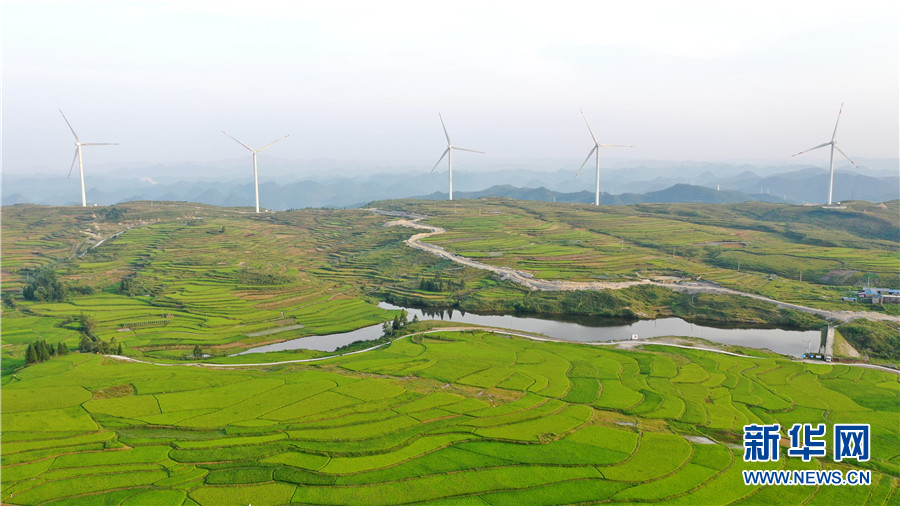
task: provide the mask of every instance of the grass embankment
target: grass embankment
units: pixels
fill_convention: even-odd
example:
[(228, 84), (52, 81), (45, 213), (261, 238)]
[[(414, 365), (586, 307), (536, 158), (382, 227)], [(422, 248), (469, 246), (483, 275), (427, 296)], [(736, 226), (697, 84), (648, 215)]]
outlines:
[[(300, 364), (255, 370), (212, 370), (144, 365), (75, 354), (31, 366), (3, 380), (2, 501), (17, 505), (60, 500), (97, 504), (352, 503), (388, 504), (433, 500), (533, 503), (604, 501), (722, 504), (741, 501), (879, 504), (896, 501), (900, 474), (895, 457), (900, 451), (898, 375), (835, 364), (803, 364), (776, 358), (748, 359), (693, 350), (650, 346), (644, 351), (622, 351), (602, 347), (507, 338), (479, 332), (448, 332), (396, 341), (386, 348), (311, 365)], [(774, 464), (744, 464), (739, 443), (745, 423), (776, 423), (786, 429), (794, 423), (866, 422), (872, 426), (872, 460), (864, 464), (815, 459), (808, 463), (784, 456)], [(741, 469), (860, 469), (872, 470), (871, 487), (750, 487), (742, 484)], [(689, 435), (706, 435), (716, 443), (702, 444), (685, 438)]]
[(857, 350), (864, 350), (873, 358), (891, 360), (895, 359), (900, 349), (900, 325), (887, 322), (879, 322), (860, 319), (844, 324), (839, 327), (841, 335)]

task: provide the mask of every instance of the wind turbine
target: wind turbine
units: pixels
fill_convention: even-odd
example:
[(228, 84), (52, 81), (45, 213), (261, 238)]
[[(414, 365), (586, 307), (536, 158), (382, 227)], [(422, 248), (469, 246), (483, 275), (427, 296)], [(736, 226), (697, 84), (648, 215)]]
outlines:
[(576, 178), (578, 173), (584, 166), (592, 155), (596, 153), (596, 182), (595, 205), (599, 206), (600, 194), (600, 173), (599, 148), (614, 147), (628, 147), (632, 148), (636, 146), (627, 145), (600, 144), (593, 132), (583, 111), (580, 111), (583, 116), (594, 142), (594, 146), (587, 156), (581, 167), (576, 172)]
[(860, 168), (856, 163), (837, 146), (836, 141), (836, 134), (843, 106), (842, 102), (838, 115), (831, 141), (827, 142), (792, 155), (792, 157), (817, 149), (827, 146), (831, 146), (830, 155), (830, 177), (828, 197), (828, 202), (826, 206), (833, 207), (833, 193), (834, 171), (834, 153), (835, 149), (849, 161), (855, 167)]
[(86, 202), (84, 178), (83, 167), (82, 146), (113, 145), (118, 145), (118, 143), (83, 143), (78, 136), (60, 108), (60, 112), (74, 136), (76, 140), (75, 146), (76, 146), (75, 154), (67, 178), (71, 177), (71, 173), (74, 168), (76, 159), (78, 161), (80, 169), (81, 194), (82, 202), (82, 206), (86, 208)]
[(444, 132), (447, 139), (448, 145), (446, 149), (433, 168), (429, 173), (433, 173), (444, 157), (448, 155), (449, 169), (449, 200), (453, 201), (453, 189), (452, 166), (452, 151), (457, 150), (473, 152), (482, 154), (486, 153), (470, 149), (453, 146), (451, 142), (442, 118), (439, 112), (439, 117), (441, 121)]
[(222, 133), (243, 146), (252, 152), (254, 177), (255, 201), (256, 213), (259, 213), (258, 179), (257, 160), (257, 153), (264, 151), (276, 143), (288, 137), (289, 134), (278, 139), (259, 149), (255, 150), (246, 144), (238, 140), (223, 130)]

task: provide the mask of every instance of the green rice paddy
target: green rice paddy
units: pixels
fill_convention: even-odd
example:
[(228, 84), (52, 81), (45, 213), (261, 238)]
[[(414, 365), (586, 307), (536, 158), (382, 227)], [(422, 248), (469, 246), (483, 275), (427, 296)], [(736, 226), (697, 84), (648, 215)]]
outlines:
[[(127, 363), (97, 356), (73, 354), (23, 369), (3, 385), (3, 502), (17, 504), (52, 502), (103, 504), (278, 504), (287, 502), (388, 504), (425, 501), (478, 502), (679, 502), (702, 504), (766, 501), (771, 489), (743, 485), (739, 470), (763, 468), (853, 469), (859, 465), (820, 459), (808, 463), (785, 457), (771, 464), (744, 464), (740, 442), (744, 424), (814, 422), (828, 412), (828, 422), (855, 421), (873, 425), (873, 459), (861, 466), (872, 471), (873, 485), (846, 489), (797, 487), (784, 491), (793, 499), (819, 504), (846, 501), (862, 504), (894, 503), (900, 483), (900, 428), (900, 386), (897, 375), (839, 365), (806, 365), (776, 358), (742, 358), (694, 350), (653, 347), (639, 352), (586, 345), (532, 341), (480, 332), (449, 332), (396, 340), (387, 348), (308, 365), (216, 370)], [(472, 374), (447, 375), (463, 360), (509, 372), (463, 382)], [(518, 375), (534, 380), (515, 387), (508, 378)], [(700, 444), (687, 436), (708, 437), (713, 444)]]

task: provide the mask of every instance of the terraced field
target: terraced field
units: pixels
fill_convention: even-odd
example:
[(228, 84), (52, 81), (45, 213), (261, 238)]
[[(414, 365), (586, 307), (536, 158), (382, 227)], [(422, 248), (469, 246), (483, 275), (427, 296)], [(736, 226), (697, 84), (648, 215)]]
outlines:
[[(760, 294), (777, 300), (828, 309), (852, 308), (839, 300), (847, 291), (846, 285), (866, 279), (889, 287), (900, 283), (896, 202), (889, 208), (876, 208), (860, 203), (839, 214), (829, 213), (833, 223), (828, 226), (829, 212), (821, 209), (756, 203), (731, 206), (679, 205), (600, 206), (565, 205), (497, 199), (473, 202), (463, 214), (452, 202), (399, 202), (393, 206), (428, 215), (427, 223), (448, 230), (427, 240), (454, 253), (487, 263), (527, 271), (536, 278), (578, 281), (623, 281), (663, 275), (699, 277), (727, 287)], [(865, 214), (856, 208), (865, 206)]]
[[(338, 249), (363, 227), (379, 230), (382, 220), (368, 212), (306, 212), (285, 223), (251, 218), (218, 207), (157, 204), (151, 209), (147, 204), (123, 208), (140, 219), (119, 224), (107, 222), (88, 211), (68, 209), (54, 220), (55, 208), (20, 206), (4, 210), (3, 259), (3, 291), (17, 294), (39, 268), (52, 269), (69, 285), (89, 287), (93, 294), (72, 293), (65, 301), (27, 301), (19, 298), (20, 311), (5, 311), (2, 338), (9, 358), (22, 358), (26, 344), (37, 339), (78, 347), (78, 327), (72, 320), (84, 313), (96, 321), (96, 335), (105, 341), (114, 338), (132, 353), (162, 359), (181, 358), (197, 344), (212, 355), (237, 352), (259, 343), (348, 331), (389, 320), (395, 313), (378, 309), (375, 300), (363, 298), (359, 288), (342, 280), (355, 274), (351, 268), (344, 269), (340, 275), (326, 276)], [(373, 238), (372, 243), (395, 240), (397, 233), (384, 233)], [(123, 233), (95, 248), (91, 248), (99, 239), (125, 229)], [(38, 242), (30, 237), (45, 237)]]
[[(92, 355), (69, 355), (23, 369), (3, 384), (2, 427), (2, 501), (15, 504), (213, 504), (346, 503), (389, 504), (426, 501), (499, 504), (615, 501), (705, 504), (784, 502), (875, 504), (896, 504), (900, 486), (900, 388), (897, 375), (839, 365), (807, 365), (774, 358), (743, 358), (692, 350), (649, 346), (645, 351), (621, 351), (586, 345), (532, 341), (478, 332), (447, 332), (396, 340), (387, 348), (312, 364), (250, 369), (212, 370), (127, 363)], [(741, 469), (853, 469), (856, 461), (782, 459), (770, 464), (744, 464), (740, 442), (744, 423), (807, 423), (864, 422), (872, 424), (873, 459), (862, 466), (873, 471), (871, 487), (752, 487), (741, 482)]]

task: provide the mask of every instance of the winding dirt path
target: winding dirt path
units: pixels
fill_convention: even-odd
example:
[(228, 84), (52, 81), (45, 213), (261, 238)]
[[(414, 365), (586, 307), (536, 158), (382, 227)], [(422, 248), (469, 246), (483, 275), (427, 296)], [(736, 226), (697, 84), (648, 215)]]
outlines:
[(582, 282), (536, 279), (529, 273), (506, 267), (501, 267), (483, 263), (452, 253), (440, 246), (423, 242), (423, 239), (444, 233), (445, 229), (420, 223), (424, 216), (410, 216), (387, 222), (384, 226), (402, 226), (427, 231), (415, 234), (405, 241), (408, 246), (472, 268), (494, 272), (501, 278), (521, 285), (533, 290), (558, 291), (581, 290), (599, 290), (620, 289), (638, 285), (650, 285), (661, 286), (681, 293), (711, 293), (735, 295), (751, 298), (771, 303), (779, 306), (822, 316), (828, 319), (844, 322), (862, 318), (873, 320), (900, 322), (900, 317), (881, 313), (854, 311), (835, 311), (818, 309), (780, 301), (756, 294), (744, 292), (723, 287), (707, 282), (684, 282), (676, 284), (665, 284), (646, 279), (635, 281), (609, 282), (601, 281)]

